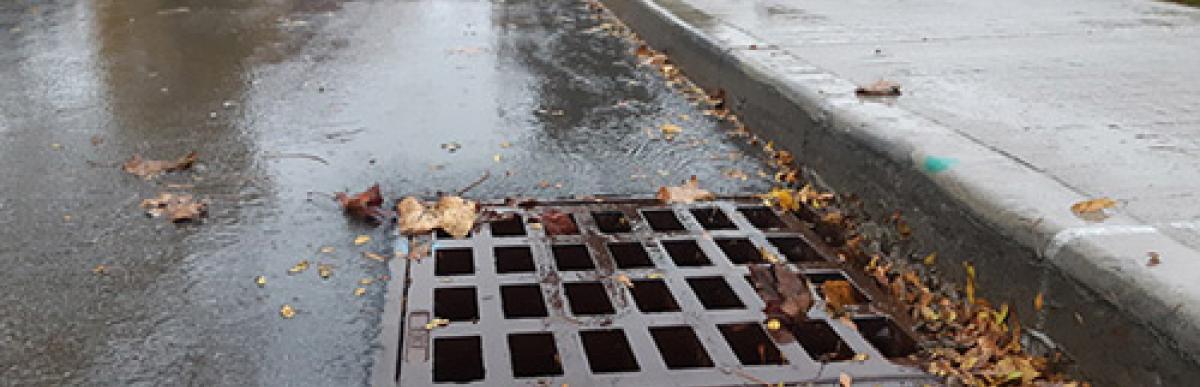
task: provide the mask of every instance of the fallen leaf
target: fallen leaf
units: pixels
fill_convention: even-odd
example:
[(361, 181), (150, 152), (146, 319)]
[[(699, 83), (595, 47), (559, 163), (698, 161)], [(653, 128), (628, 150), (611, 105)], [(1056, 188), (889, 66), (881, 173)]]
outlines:
[(360, 287), (355, 289), (353, 293), (356, 297), (360, 297), (366, 294), (367, 289)]
[(546, 234), (550, 236), (561, 235), (572, 235), (579, 234), (579, 230), (577, 226), (570, 215), (556, 209), (547, 209), (539, 216), (539, 221), (544, 229)]
[(969, 262), (963, 262), (966, 271), (967, 277), (967, 282), (965, 287), (965, 291), (969, 304), (975, 304), (976, 278), (976, 274), (974, 266)]
[(319, 250), (320, 253), (329, 254), (331, 254), (335, 252), (335, 248), (332, 246), (322, 246)]
[(622, 285), (628, 288), (633, 288), (634, 284), (629, 277), (625, 274), (620, 274), (615, 277), (616, 281)]
[(354, 243), (356, 246), (360, 246), (365, 244), (369, 242), (371, 239), (371, 237), (367, 235), (360, 235), (355, 238)]
[(498, 163), (502, 161), (502, 156), (499, 154), (494, 154), (493, 157), (493, 161)]
[(364, 252), (363, 254), (366, 258), (382, 262), (386, 261), (386, 259), (383, 255), (372, 252)]
[(368, 285), (372, 283), (374, 279), (370, 278), (362, 278), (364, 279), (360, 279), (359, 284), (362, 285)]
[(1160, 254), (1156, 252), (1149, 252), (1148, 255), (1149, 258), (1146, 265), (1149, 267), (1153, 267), (1161, 264)]
[(852, 377), (846, 373), (842, 372), (839, 377), (839, 387), (851, 387), (852, 385)]
[(103, 264), (99, 264), (93, 268), (92, 271), (94, 274), (101, 275), (107, 274), (108, 267)]
[(287, 270), (289, 275), (293, 275), (298, 274), (308, 269), (310, 264), (308, 260), (302, 260)]
[(288, 304), (286, 304), (281, 307), (280, 312), (281, 317), (286, 319), (290, 319), (294, 317), (296, 313), (294, 308)]
[(147, 179), (151, 178), (165, 172), (179, 171), (189, 169), (194, 164), (198, 157), (198, 153), (193, 151), (175, 160), (153, 160), (143, 159), (140, 155), (136, 154), (124, 163), (122, 167), (125, 172)]
[(499, 144), (501, 148), (509, 148), (513, 145), (508, 141), (503, 141)]
[(669, 123), (665, 123), (660, 126), (660, 130), (666, 139), (670, 139), (679, 134), (683, 131), (682, 127), (674, 124)]
[(767, 320), (766, 326), (768, 330), (774, 331), (778, 330), (782, 328), (782, 323), (777, 319), (772, 318)]
[(265, 276), (261, 275), (260, 275), (255, 278), (255, 283), (259, 288), (265, 287), (266, 283), (267, 283), (266, 278)]
[(858, 304), (859, 302), (856, 297), (854, 288), (848, 281), (842, 280), (829, 280), (821, 284), (823, 294), (829, 307), (837, 314), (841, 314), (844, 310), (845, 306)]
[(318, 275), (323, 279), (328, 279), (333, 273), (333, 269), (331, 265), (327, 264), (318, 264)]
[(436, 228), (440, 228), (455, 238), (464, 238), (474, 226), (477, 213), (477, 203), (457, 196), (442, 196), (433, 208), (428, 208), (414, 197), (406, 197), (397, 205), (398, 217), (398, 227), (400, 232), (407, 235), (428, 233)]
[(357, 219), (372, 222), (379, 222), (385, 215), (380, 207), (384, 203), (379, 185), (375, 184), (365, 191), (355, 194), (352, 196), (344, 192), (339, 192), (335, 194), (335, 199), (342, 207), (345, 213)]
[(861, 86), (856, 89), (855, 93), (860, 96), (897, 96), (901, 95), (900, 84), (895, 82), (884, 80), (880, 80), (867, 86)]
[(448, 319), (440, 318), (433, 318), (429, 323), (425, 324), (425, 330), (432, 330), (436, 328), (448, 325), (450, 321)]
[(176, 194), (163, 192), (154, 198), (142, 200), (141, 206), (149, 216), (154, 217), (164, 216), (176, 223), (196, 221), (207, 214), (207, 202), (194, 200), (192, 196), (187, 194)]
[(664, 203), (679, 203), (688, 204), (700, 201), (715, 200), (715, 195), (709, 191), (699, 188), (698, 178), (694, 175), (686, 182), (680, 186), (665, 186), (660, 188), (657, 194), (657, 198)]
[(1077, 216), (1086, 220), (1095, 222), (1102, 221), (1110, 216), (1104, 210), (1116, 207), (1117, 202), (1111, 198), (1103, 197), (1100, 198), (1082, 201), (1076, 203), (1071, 206), (1071, 211)]
[(854, 355), (851, 360), (859, 362), (863, 362), (869, 359), (869, 355), (865, 353), (859, 353), (855, 355)]
[(937, 254), (936, 252), (933, 252), (929, 254), (923, 259), (923, 264), (928, 267), (932, 267), (936, 262)]

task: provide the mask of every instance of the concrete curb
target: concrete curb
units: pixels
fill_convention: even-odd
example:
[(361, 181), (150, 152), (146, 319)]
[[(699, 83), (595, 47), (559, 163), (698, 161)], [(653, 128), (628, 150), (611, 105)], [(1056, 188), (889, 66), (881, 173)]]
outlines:
[[(724, 89), (732, 107), (755, 132), (798, 155), (828, 186), (861, 196), (867, 212), (880, 220), (897, 208), (903, 210), (914, 231), (913, 251), (939, 250), (941, 257), (969, 259), (977, 266), (981, 296), (1012, 304), (1025, 326), (1052, 339), (1077, 361), (1082, 372), (1100, 384), (1127, 385), (1183, 385), (1200, 378), (1200, 280), (1200, 253), (1159, 232), (1160, 227), (1200, 228), (1197, 224), (1149, 225), (1119, 214), (1101, 223), (1084, 222), (1069, 211), (1072, 204), (1089, 198), (1037, 170), (950, 128), (881, 101), (865, 101), (854, 95), (854, 85), (691, 7), (680, 0), (603, 0), (620, 18), (651, 45), (665, 52), (701, 87)], [(939, 269), (961, 280), (960, 260), (941, 259)], [(1147, 253), (1153, 251), (1162, 255), (1164, 264), (1147, 268)], [(1047, 307), (1035, 312), (1031, 300), (1043, 293)]]

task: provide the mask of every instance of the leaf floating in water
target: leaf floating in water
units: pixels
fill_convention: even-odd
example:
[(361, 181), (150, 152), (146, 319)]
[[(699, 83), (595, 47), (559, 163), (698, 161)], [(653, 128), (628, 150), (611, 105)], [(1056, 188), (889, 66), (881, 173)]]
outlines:
[(175, 160), (152, 160), (144, 159), (139, 155), (135, 154), (121, 166), (125, 172), (147, 179), (152, 178), (164, 172), (182, 171), (191, 168), (194, 164), (198, 157), (197, 153), (193, 151)]
[(335, 199), (343, 208), (344, 212), (354, 218), (369, 222), (378, 222), (387, 214), (379, 207), (384, 203), (379, 185), (375, 184), (365, 191), (352, 195), (352, 196), (344, 192), (339, 192), (335, 194)]
[(709, 191), (700, 188), (697, 177), (693, 175), (687, 182), (680, 186), (666, 186), (659, 189), (657, 194), (657, 198), (664, 203), (679, 203), (688, 204), (700, 201), (715, 200), (715, 195)]
[(308, 260), (303, 260), (291, 267), (288, 271), (288, 275), (294, 275), (302, 272), (308, 269), (310, 264)]
[(176, 194), (164, 192), (154, 198), (142, 200), (141, 206), (149, 216), (154, 217), (166, 216), (170, 220), (176, 223), (197, 221), (207, 214), (207, 204), (204, 200), (196, 201), (191, 195), (183, 194)]
[(285, 303), (280, 310), (280, 315), (285, 319), (290, 319), (294, 317), (296, 313), (295, 309), (290, 305)]

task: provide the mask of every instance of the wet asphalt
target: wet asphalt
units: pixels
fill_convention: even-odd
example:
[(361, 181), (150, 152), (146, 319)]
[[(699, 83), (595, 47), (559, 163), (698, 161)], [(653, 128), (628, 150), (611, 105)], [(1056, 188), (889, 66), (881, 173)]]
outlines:
[[(404, 1), (29, 1), (0, 3), (0, 270), (0, 385), (242, 385), (351, 386), (367, 383), (382, 305), (381, 280), (371, 284), (362, 298), (352, 294), (362, 278), (386, 279), (384, 264), (361, 257), (363, 251), (388, 252), (389, 230), (347, 221), (329, 195), (379, 183), (388, 198), (459, 190), (487, 172), (492, 176), (468, 193), (471, 198), (558, 197), (604, 193), (649, 195), (660, 186), (697, 174), (705, 187), (724, 194), (761, 192), (771, 185), (759, 149), (706, 117), (652, 69), (638, 66), (629, 43), (601, 32), (580, 1)], [(201, 224), (178, 226), (142, 215), (139, 202), (162, 191), (193, 193), (211, 202), (209, 217)], [(193, 170), (146, 181), (122, 172), (118, 164), (137, 152), (148, 158), (171, 158), (197, 150), (201, 160)], [(303, 259), (333, 265), (334, 275), (323, 281), (314, 269), (289, 277), (287, 269)], [(656, 128), (670, 121), (685, 131), (671, 142), (661, 138)], [(298, 310), (292, 320), (279, 317), (284, 303)], [(351, 243), (360, 233), (375, 236), (365, 247)], [(262, 289), (253, 280), (261, 274), (268, 280)], [(451, 153), (443, 144), (461, 146)]]

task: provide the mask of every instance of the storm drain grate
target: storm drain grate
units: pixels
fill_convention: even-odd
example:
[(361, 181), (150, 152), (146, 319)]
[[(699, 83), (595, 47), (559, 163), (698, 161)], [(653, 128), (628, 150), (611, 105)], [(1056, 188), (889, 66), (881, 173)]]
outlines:
[[(776, 212), (752, 199), (729, 198), (719, 202), (670, 206), (639, 199), (545, 202), (532, 206), (484, 205), (484, 209), (501, 215), (501, 219), (480, 225), (466, 240), (435, 238), (433, 257), (417, 261), (393, 260), (384, 318), (383, 347), (375, 365), (374, 382), (378, 386), (470, 385), (674, 385), (681, 386), (760, 385), (767, 383), (836, 383), (842, 372), (870, 385), (920, 385), (932, 381), (929, 376), (898, 362), (917, 349), (904, 329), (870, 302), (879, 290), (858, 285), (866, 282), (840, 270), (830, 252), (805, 224), (790, 214)], [(790, 270), (809, 279), (811, 294), (820, 298), (821, 283), (833, 280), (851, 281), (858, 305), (850, 305), (852, 324), (831, 320), (820, 303), (811, 310), (807, 321), (783, 327), (791, 334), (769, 331), (763, 303), (750, 280), (750, 265), (766, 264), (762, 250), (787, 260)], [(549, 208), (569, 214), (582, 232), (572, 235), (547, 236), (535, 219)]]

